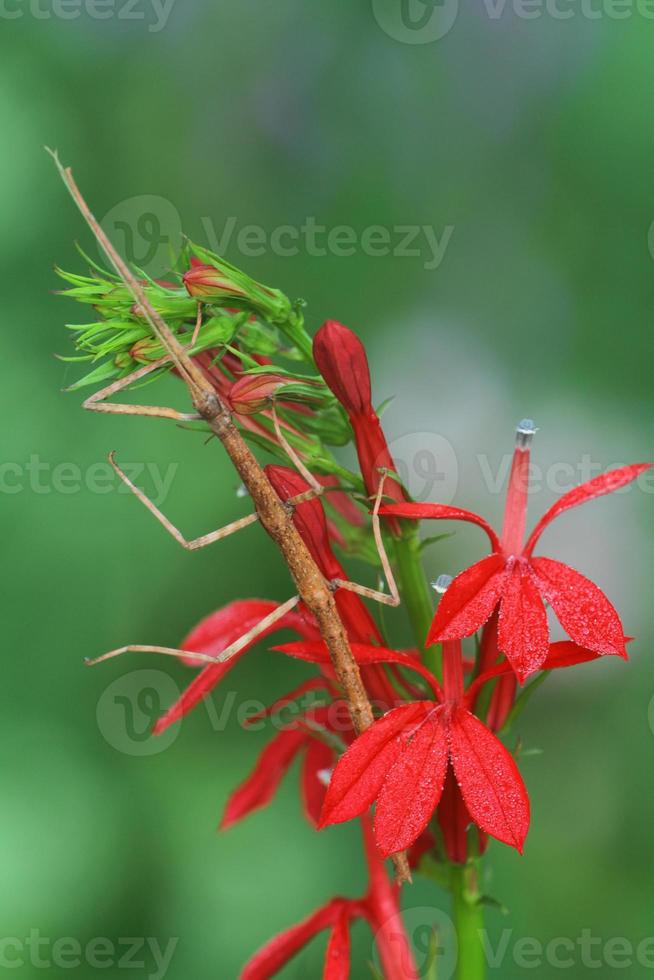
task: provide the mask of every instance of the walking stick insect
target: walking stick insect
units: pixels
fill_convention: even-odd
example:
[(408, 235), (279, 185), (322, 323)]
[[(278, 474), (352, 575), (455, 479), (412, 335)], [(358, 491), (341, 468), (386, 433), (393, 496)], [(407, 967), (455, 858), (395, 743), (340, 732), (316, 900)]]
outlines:
[[(336, 607), (333, 593), (336, 588), (346, 588), (389, 605), (398, 605), (399, 597), (383, 546), (378, 517), (383, 481), (375, 501), (373, 525), (376, 542), (390, 589), (390, 595), (342, 581), (326, 582), (292, 521), (292, 506), (324, 491), (282, 436), (282, 445), (311, 487), (310, 491), (285, 503), (278, 497), (260, 465), (236, 427), (228, 409), (178, 338), (150, 302), (141, 284), (113, 246), (87, 205), (69, 169), (62, 166), (56, 152), (49, 151), (66, 186), (108, 260), (132, 296), (148, 326), (166, 352), (162, 358), (109, 385), (86, 400), (83, 408), (93, 411), (161, 418), (177, 421), (204, 420), (225, 448), (253, 502), (254, 514), (189, 542), (138, 488), (131, 483), (111, 455), (109, 459), (119, 476), (180, 544), (188, 550), (197, 550), (223, 538), (258, 520), (281, 551), (298, 592), (258, 626), (255, 635), (302, 601), (315, 619), (348, 704), (354, 730), (359, 735), (374, 722), (373, 712), (344, 628)], [(106, 400), (166, 364), (172, 364), (188, 388), (195, 409), (195, 413), (183, 413), (169, 407), (113, 403)], [(96, 663), (128, 651), (155, 652), (173, 656), (189, 656), (188, 652), (163, 647), (129, 646), (121, 648), (89, 662)], [(411, 880), (406, 856), (402, 853), (393, 857), (398, 882)], [(254, 637), (251, 631), (220, 654), (218, 661), (223, 661), (234, 655)], [(197, 320), (191, 344), (202, 326), (202, 311), (199, 303)], [(197, 655), (194, 660), (216, 662), (216, 658)], [(275, 429), (279, 439), (281, 429), (275, 415)]]

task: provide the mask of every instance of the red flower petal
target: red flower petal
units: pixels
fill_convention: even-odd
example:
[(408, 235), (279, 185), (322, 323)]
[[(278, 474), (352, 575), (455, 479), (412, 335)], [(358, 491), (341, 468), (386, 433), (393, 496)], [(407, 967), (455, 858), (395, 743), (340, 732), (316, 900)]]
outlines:
[(416, 722), (435, 706), (433, 702), (415, 702), (391, 710), (356, 739), (340, 759), (331, 778), (322, 812), (320, 824), (321, 828), (351, 819), (366, 811), (378, 794), (391, 765), (396, 761), (408, 738), (414, 730)]
[(448, 767), (443, 793), (437, 811), (437, 818), (442, 831), (447, 854), (451, 862), (462, 864), (466, 863), (468, 855), (467, 829), (472, 820), (464, 802), (452, 768)]
[(284, 707), (294, 702), (304, 694), (316, 690), (331, 690), (327, 681), (323, 678), (318, 677), (308, 679), (289, 692), (277, 699), (265, 708), (253, 715), (249, 715), (243, 719), (243, 727), (248, 727), (274, 714), (279, 711)]
[[(182, 643), (182, 649), (215, 657), (278, 608), (278, 603), (265, 600), (238, 600), (206, 617), (188, 635)], [(297, 610), (292, 610), (264, 631), (254, 640), (226, 662), (208, 665), (199, 672), (180, 697), (156, 723), (152, 734), (158, 734), (190, 712), (224, 677), (253, 645), (271, 633), (284, 629), (293, 629), (301, 635), (313, 639), (319, 635), (317, 628), (311, 622), (308, 616)], [(198, 662), (189, 658), (187, 662), (194, 667)]]
[(384, 781), (378, 797), (375, 815), (375, 837), (381, 853), (386, 856), (408, 848), (424, 830), (441, 797), (445, 780), (449, 755), (448, 720), (446, 709), (440, 707), (430, 712), (403, 749)]
[[(339, 577), (342, 569), (330, 546), (326, 519), (322, 504), (317, 497), (296, 505), (293, 511), (293, 522), (316, 562), (327, 579)], [(281, 500), (285, 501), (309, 491), (311, 487), (304, 478), (290, 468), (278, 465), (267, 465), (264, 471)]]
[(451, 761), (466, 806), (473, 820), (485, 832), (522, 852), (530, 821), (530, 807), (527, 792), (513, 757), (492, 732), (473, 715), (461, 707), (454, 711), (450, 727)]
[(549, 670), (573, 666), (601, 658), (602, 654), (579, 645), (571, 641), (559, 641), (551, 644), (548, 656), (542, 668), (544, 670)]
[(321, 931), (335, 924), (340, 917), (343, 909), (348, 906), (344, 899), (334, 899), (300, 923), (281, 933), (272, 939), (251, 958), (242, 971), (240, 980), (266, 980), (273, 976), (315, 936)]
[(537, 575), (537, 582), (542, 595), (551, 605), (566, 633), (578, 644), (601, 654), (613, 654), (627, 658), (624, 632), (618, 613), (603, 592), (591, 581), (569, 566), (549, 558), (538, 557), (530, 561)]
[[(385, 663), (393, 663), (415, 671), (427, 681), (439, 700), (443, 697), (441, 688), (434, 676), (415, 656), (388, 648), (352, 642), (350, 646), (355, 659), (359, 665), (364, 666)], [(296, 641), (276, 646), (272, 649), (309, 662), (324, 664), (331, 663), (330, 658), (326, 645), (321, 641)]]
[[(216, 657), (228, 646), (255, 626), (278, 608), (279, 603), (268, 600), (248, 599), (232, 602), (202, 619), (182, 641), (181, 648), (186, 651), (200, 653)], [(319, 636), (318, 630), (308, 615), (300, 610), (292, 610), (261, 636), (266, 636), (271, 632), (285, 628), (293, 629), (301, 635), (312, 639)], [(198, 661), (188, 657), (188, 665), (198, 667)]]
[(563, 512), (573, 507), (580, 505), (597, 497), (610, 493), (631, 482), (654, 464), (650, 463), (635, 464), (612, 470), (580, 485), (562, 496), (545, 514), (537, 524), (529, 538), (524, 550), (525, 557), (531, 555), (533, 549), (544, 529), (548, 524)]
[(280, 732), (269, 742), (260, 755), (253, 771), (241, 785), (233, 792), (228, 801), (219, 828), (225, 830), (252, 812), (269, 804), (285, 774), (291, 765), (296, 755), (306, 743), (308, 737), (304, 729), (290, 728)]
[[(550, 670), (564, 668), (600, 659), (603, 655), (597, 652), (581, 646), (568, 639), (550, 644), (548, 655), (540, 670)], [(472, 705), (485, 684), (498, 677), (505, 679), (507, 673), (512, 672), (512, 668), (507, 662), (503, 663), (485, 671), (476, 678), (469, 687), (465, 697), (467, 706)], [(625, 642), (630, 642), (628, 637)]]
[[(362, 643), (381, 643), (381, 635), (372, 616), (359, 596), (345, 589), (338, 589), (334, 597), (338, 611), (350, 639)], [(347, 580), (347, 576), (342, 568), (340, 573), (331, 577)]]
[(350, 952), (351, 948), (349, 928), (349, 911), (345, 905), (339, 914), (330, 936), (326, 953), (323, 980), (348, 980), (350, 973)]
[(466, 569), (455, 578), (441, 599), (426, 641), (427, 645), (450, 639), (458, 639), (472, 634), (481, 627), (491, 615), (500, 597), (506, 578), (506, 560), (502, 555), (492, 554)]
[(491, 526), (480, 516), (464, 509), (443, 505), (427, 503), (402, 503), (398, 504), (389, 504), (381, 506), (379, 511), (381, 515), (415, 519), (434, 519), (459, 520), (475, 524), (484, 530), (489, 538), (493, 551), (500, 551), (500, 543), (497, 535)]
[(546, 611), (529, 564), (523, 560), (515, 560), (511, 566), (504, 588), (500, 605), (498, 632), (498, 645), (500, 650), (505, 653), (521, 684), (531, 674), (542, 667), (549, 650), (549, 633)]
[(327, 789), (327, 781), (322, 777), (325, 771), (329, 772), (335, 763), (335, 752), (326, 744), (316, 739), (311, 739), (308, 744), (302, 768), (302, 793), (305, 812), (308, 818), (313, 824), (318, 825)]

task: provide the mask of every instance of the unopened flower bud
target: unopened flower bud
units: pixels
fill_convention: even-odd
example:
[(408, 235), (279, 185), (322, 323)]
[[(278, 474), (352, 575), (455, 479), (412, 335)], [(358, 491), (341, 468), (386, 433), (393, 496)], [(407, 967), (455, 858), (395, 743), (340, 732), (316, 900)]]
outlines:
[(131, 367), (133, 363), (133, 360), (130, 354), (126, 352), (120, 352), (115, 356), (114, 361), (114, 365), (118, 368), (122, 370)]
[(360, 414), (371, 408), (371, 387), (369, 367), (364, 346), (358, 337), (353, 331), (336, 321), (328, 319), (318, 331), (314, 339), (313, 350), (315, 361), (327, 384), (349, 415)]
[(204, 263), (196, 258), (191, 258), (191, 269), (184, 274), (183, 281), (189, 295), (195, 298), (220, 300), (228, 297), (237, 298), (247, 297), (247, 292), (231, 279), (228, 273), (219, 267)]
[(255, 375), (246, 375), (238, 379), (231, 388), (229, 392), (229, 402), (232, 409), (236, 414), (245, 415), (254, 414), (264, 409), (268, 406), (273, 395), (288, 379), (280, 375), (272, 374), (259, 374)]
[(259, 283), (237, 268), (213, 253), (194, 245), (190, 265), (183, 277), (183, 282), (190, 297), (218, 305), (231, 304), (246, 308), (268, 320), (272, 323), (285, 324), (292, 318), (292, 306), (287, 297), (278, 290), (272, 289)]
[(133, 360), (143, 364), (152, 362), (162, 357), (163, 351), (161, 345), (158, 340), (152, 337), (146, 337), (138, 341), (130, 348), (129, 354)]
[[(381, 478), (381, 471), (396, 472), (396, 467), (386, 441), (379, 419), (372, 406), (370, 373), (365, 348), (355, 333), (335, 320), (325, 322), (314, 337), (313, 350), (315, 361), (326, 383), (347, 413), (352, 427), (361, 472), (369, 497), (375, 498)], [(384, 483), (384, 496), (398, 503), (406, 501), (404, 492), (398, 481), (391, 475)], [(388, 525), (396, 536), (400, 531), (399, 523), (393, 518), (388, 518)]]

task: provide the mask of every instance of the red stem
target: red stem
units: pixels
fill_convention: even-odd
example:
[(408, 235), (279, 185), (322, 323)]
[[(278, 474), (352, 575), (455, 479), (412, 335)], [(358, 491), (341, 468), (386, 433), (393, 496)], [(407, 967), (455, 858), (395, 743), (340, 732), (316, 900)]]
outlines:
[(379, 953), (385, 980), (420, 980), (409, 940), (404, 929), (399, 902), (399, 888), (389, 880), (384, 862), (380, 855), (375, 842), (370, 814), (365, 814), (361, 819), (364, 846), (369, 873), (369, 891), (365, 901), (366, 916), (372, 930)]

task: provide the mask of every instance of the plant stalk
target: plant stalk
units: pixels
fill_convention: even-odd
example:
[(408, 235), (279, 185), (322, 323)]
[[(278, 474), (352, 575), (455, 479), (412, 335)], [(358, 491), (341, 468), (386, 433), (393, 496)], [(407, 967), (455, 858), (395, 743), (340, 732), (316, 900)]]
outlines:
[(402, 521), (402, 534), (394, 540), (400, 583), (400, 589), (412, 629), (416, 645), (423, 655), (425, 663), (438, 679), (442, 679), (442, 659), (439, 645), (425, 649), (425, 641), (430, 628), (434, 613), (431, 595), (422, 563), (420, 551), (420, 543), (415, 522)]
[(451, 868), (451, 887), (453, 899), (453, 917), (458, 943), (457, 980), (484, 980), (486, 973), (486, 962), (482, 940), (484, 925), (483, 906), (480, 900), (477, 877), (477, 868), (473, 865), (469, 864), (464, 866), (456, 865)]

